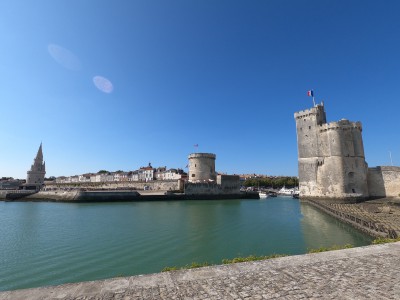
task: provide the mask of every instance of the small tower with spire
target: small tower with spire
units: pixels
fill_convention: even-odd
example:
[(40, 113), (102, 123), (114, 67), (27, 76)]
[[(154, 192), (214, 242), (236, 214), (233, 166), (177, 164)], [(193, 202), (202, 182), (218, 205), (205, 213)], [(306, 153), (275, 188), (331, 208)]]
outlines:
[(38, 190), (44, 183), (44, 178), (46, 173), (45, 168), (45, 162), (43, 161), (42, 144), (43, 143), (41, 143), (36, 156), (30, 170), (28, 171), (27, 172), (27, 176), (26, 185), (35, 186), (36, 186)]

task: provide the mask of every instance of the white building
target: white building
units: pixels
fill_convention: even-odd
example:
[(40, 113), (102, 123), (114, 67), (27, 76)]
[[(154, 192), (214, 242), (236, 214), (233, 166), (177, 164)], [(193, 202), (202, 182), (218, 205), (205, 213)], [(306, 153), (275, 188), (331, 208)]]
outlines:
[(82, 174), (84, 175), (79, 175), (79, 182), (85, 183), (86, 182), (91, 182), (91, 174)]
[(139, 174), (138, 170), (130, 172), (128, 174), (128, 181), (139, 181)]
[(150, 164), (146, 167), (142, 167), (138, 170), (139, 176), (139, 181), (144, 181), (146, 182), (151, 181), (155, 179), (154, 174), (155, 174), (155, 170), (151, 165), (151, 163), (148, 163)]
[(157, 180), (164, 180), (164, 175), (166, 171), (166, 166), (162, 167), (158, 167), (155, 171), (154, 174), (154, 179)]
[(71, 183), (78, 183), (79, 181), (79, 176), (77, 175), (73, 176), (71, 176)]
[(170, 169), (166, 171), (165, 171), (163, 175), (164, 180), (175, 180), (182, 179), (182, 178), (186, 177), (186, 173), (184, 173), (182, 169)]

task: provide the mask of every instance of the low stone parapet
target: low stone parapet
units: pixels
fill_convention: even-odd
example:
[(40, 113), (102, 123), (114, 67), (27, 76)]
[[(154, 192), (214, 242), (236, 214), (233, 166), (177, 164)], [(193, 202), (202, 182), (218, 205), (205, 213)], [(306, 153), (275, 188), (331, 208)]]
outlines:
[(62, 299), (96, 299), (101, 300), (110, 299), (216, 299), (399, 299), (400, 291), (399, 279), (400, 269), (400, 242), (394, 243), (318, 253), (285, 257), (261, 261), (206, 267), (202, 268), (128, 277), (121, 277), (96, 281), (65, 284), (58, 286), (0, 292), (0, 300), (21, 300), (29, 299), (33, 300)]

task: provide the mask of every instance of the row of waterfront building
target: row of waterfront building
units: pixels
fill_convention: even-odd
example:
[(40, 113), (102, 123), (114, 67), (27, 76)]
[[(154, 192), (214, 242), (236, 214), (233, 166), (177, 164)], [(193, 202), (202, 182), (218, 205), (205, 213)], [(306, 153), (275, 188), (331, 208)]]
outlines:
[(173, 180), (186, 179), (188, 174), (181, 169), (173, 169), (175, 168), (167, 169), (164, 165), (164, 167), (153, 168), (150, 163), (147, 167), (142, 167), (137, 170), (133, 171), (125, 172), (126, 171), (107, 172), (89, 173), (80, 175), (68, 176), (60, 176), (55, 179), (56, 183), (86, 183), (93, 182), (91, 183), (108, 182), (147, 182), (155, 180)]
[[(193, 153), (188, 156), (188, 174), (181, 169), (168, 169), (164, 167), (155, 168), (151, 166), (151, 162), (147, 167), (142, 167), (137, 170), (129, 172), (120, 171), (110, 172), (103, 170), (95, 174), (93, 173), (71, 176), (61, 176), (45, 182), (45, 163), (43, 159), (42, 146), (41, 143), (38, 152), (30, 169), (27, 173), (27, 178), (25, 184), (18, 180), (8, 180), (4, 182), (0, 181), (0, 189), (4, 188), (9, 189), (22, 189), (39, 190), (48, 185), (61, 184), (71, 185), (82, 184), (82, 186), (93, 183), (115, 183), (117, 188), (139, 186), (149, 182), (161, 182), (157, 185), (157, 189), (161, 189), (166, 187), (162, 182), (175, 182), (178, 190), (184, 189), (185, 193), (196, 194), (238, 194), (240, 191), (240, 177), (236, 175), (217, 174), (215, 170), (215, 165), (216, 155), (211, 153)], [(169, 190), (171, 190), (176, 185), (171, 185)]]

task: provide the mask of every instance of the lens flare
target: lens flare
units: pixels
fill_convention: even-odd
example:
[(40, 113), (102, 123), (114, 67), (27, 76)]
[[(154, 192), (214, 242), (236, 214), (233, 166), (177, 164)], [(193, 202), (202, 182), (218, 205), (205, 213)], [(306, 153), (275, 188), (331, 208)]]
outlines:
[(75, 71), (80, 69), (81, 65), (79, 59), (70, 51), (58, 45), (54, 44), (49, 44), (47, 48), (50, 55), (54, 60), (62, 66), (70, 70), (74, 70)]
[(107, 79), (107, 78), (100, 76), (94, 76), (93, 79), (94, 85), (101, 91), (105, 93), (111, 93), (113, 90), (113, 85), (110, 80)]

